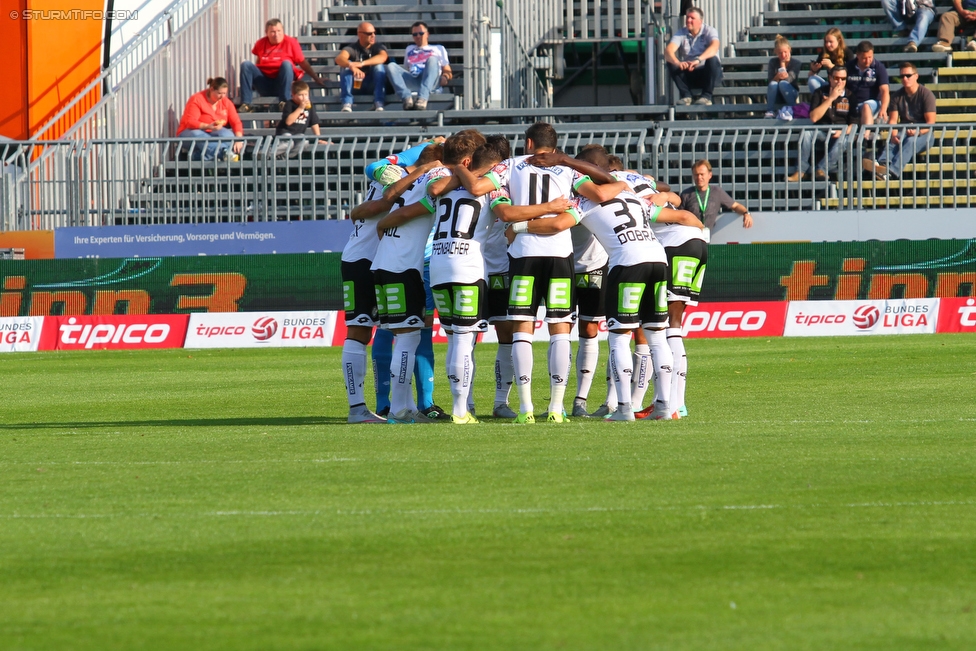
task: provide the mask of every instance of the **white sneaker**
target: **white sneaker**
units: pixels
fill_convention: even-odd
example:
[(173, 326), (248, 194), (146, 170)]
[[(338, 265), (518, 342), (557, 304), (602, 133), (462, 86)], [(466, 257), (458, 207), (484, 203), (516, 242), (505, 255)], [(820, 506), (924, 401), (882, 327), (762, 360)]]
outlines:
[(352, 112), (352, 105), (351, 103), (347, 103), (342, 105), (340, 112)]
[(381, 102), (374, 102), (374, 106), (373, 110), (376, 111), (384, 111), (384, 104)]
[(969, 41), (965, 48), (966, 50), (975, 51), (976, 51), (976, 38), (973, 38), (975, 39)]
[(379, 416), (365, 407), (359, 407), (361, 408), (351, 409), (346, 422), (353, 424), (372, 423), (387, 423), (386, 419)]
[(605, 420), (610, 421), (617, 421), (628, 422), (636, 420), (632, 407), (623, 407), (613, 412), (606, 417)]

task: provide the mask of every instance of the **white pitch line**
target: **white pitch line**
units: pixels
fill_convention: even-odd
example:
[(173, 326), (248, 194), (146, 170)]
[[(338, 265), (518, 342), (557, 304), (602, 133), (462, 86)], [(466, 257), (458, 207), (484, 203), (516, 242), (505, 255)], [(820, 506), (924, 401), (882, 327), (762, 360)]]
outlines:
[[(850, 509), (964, 506), (976, 506), (976, 501), (963, 501), (872, 502), (867, 503), (829, 504), (822, 503), (777, 505), (769, 504), (741, 505), (668, 505), (649, 507), (587, 507), (571, 509), (527, 508), (497, 509), (384, 509), (286, 510), (242, 510), (216, 511), (188, 514), (189, 517), (208, 518), (248, 517), (344, 516), (397, 515), (481, 515), (485, 514), (508, 515), (551, 515), (580, 513), (678, 511), (739, 510), (812, 509), (846, 508)], [(156, 513), (78, 514), (14, 514), (0, 514), (0, 519), (97, 519), (120, 518), (169, 518), (178, 516)]]

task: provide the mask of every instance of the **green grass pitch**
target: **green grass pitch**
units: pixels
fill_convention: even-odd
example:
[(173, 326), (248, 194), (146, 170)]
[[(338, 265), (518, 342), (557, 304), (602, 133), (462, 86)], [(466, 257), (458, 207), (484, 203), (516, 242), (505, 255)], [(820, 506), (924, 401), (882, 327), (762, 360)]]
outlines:
[[(337, 349), (122, 352), (3, 355), (0, 432), (0, 649), (789, 649), (976, 649), (976, 335), (940, 336), (689, 341), (689, 418), (674, 422), (619, 424), (575, 420), (567, 425), (518, 426), (486, 420), (479, 426), (348, 426)], [(493, 346), (478, 349), (477, 406), (491, 409)], [(546, 402), (544, 346), (537, 346), (535, 401), (541, 412)], [(437, 400), (449, 405), (445, 382), (439, 383)], [(589, 406), (604, 396), (599, 382)]]

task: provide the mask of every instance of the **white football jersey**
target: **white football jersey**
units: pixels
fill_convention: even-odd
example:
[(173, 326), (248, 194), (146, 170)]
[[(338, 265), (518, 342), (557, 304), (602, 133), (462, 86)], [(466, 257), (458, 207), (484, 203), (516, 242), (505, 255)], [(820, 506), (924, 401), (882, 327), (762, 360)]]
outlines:
[(490, 208), (490, 195), (475, 197), (462, 187), (442, 195), (437, 201), (433, 232), (433, 241), (430, 262), (430, 282), (432, 286), (454, 283), (472, 284), (486, 278), (483, 249), (492, 225), (493, 217)]
[(600, 204), (581, 197), (577, 202), (578, 209), (582, 215), (580, 224), (589, 229), (608, 253), (610, 267), (625, 266), (653, 262), (667, 262), (667, 257), (663, 248), (656, 239), (650, 227), (650, 223), (660, 211), (660, 207), (652, 206), (632, 193), (623, 191), (616, 197)]
[(436, 179), (432, 176), (441, 168), (436, 168), (418, 179), (401, 196), (404, 205), (420, 203), (431, 213), (418, 217), (400, 226), (386, 230), (378, 246), (371, 270), (382, 269), (389, 272), (402, 273), (412, 268), (423, 273), (425, 245), (431, 232), (434, 216), (434, 202), (427, 194), (427, 186)]
[[(492, 213), (490, 217), (492, 222), (482, 250), (485, 263), (485, 270), (487, 275), (507, 274), (509, 269), (508, 244), (505, 234), (509, 224), (500, 220)], [(502, 189), (491, 192), (487, 195), (489, 199), (489, 206), (492, 210), (499, 203), (511, 203), (507, 190)]]
[[(379, 238), (376, 229), (376, 223), (385, 216), (388, 212), (382, 212), (367, 219), (358, 219), (353, 221), (353, 229), (341, 255), (341, 260), (345, 262), (352, 262), (365, 259), (374, 260), (379, 242)], [(370, 185), (364, 202), (382, 199), (383, 186), (374, 180)], [(394, 205), (394, 209), (400, 206)]]
[(707, 242), (704, 232), (697, 227), (671, 223), (655, 223), (652, 224), (652, 228), (659, 242), (666, 247), (676, 247), (694, 239), (699, 239)]
[(644, 176), (633, 172), (625, 171), (615, 171), (610, 173), (616, 180), (626, 182), (633, 193), (642, 198), (658, 193), (656, 187), (656, 183)]
[[(571, 199), (574, 190), (590, 179), (567, 167), (559, 166), (544, 168), (531, 165), (526, 161), (531, 156), (519, 156), (499, 163), (485, 176), (492, 180), (496, 188), (507, 188), (513, 204), (517, 206), (534, 205), (547, 202), (560, 196)], [(572, 238), (568, 231), (550, 235), (539, 235), (525, 232), (518, 234), (509, 249), (509, 253), (513, 258), (532, 257), (567, 257), (573, 254)], [(549, 218), (557, 216), (551, 214), (542, 217)]]
[(581, 225), (576, 225), (570, 229), (574, 250), (574, 272), (580, 274), (600, 269), (608, 263), (608, 254), (590, 230)]

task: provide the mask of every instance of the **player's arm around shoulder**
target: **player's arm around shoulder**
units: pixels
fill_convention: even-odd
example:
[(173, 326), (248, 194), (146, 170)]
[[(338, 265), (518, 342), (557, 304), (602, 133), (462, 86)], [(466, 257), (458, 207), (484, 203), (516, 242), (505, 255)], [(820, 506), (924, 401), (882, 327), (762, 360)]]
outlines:
[(553, 235), (566, 230), (578, 224), (582, 218), (578, 209), (574, 207), (551, 218), (545, 219), (534, 219), (527, 221), (516, 222), (507, 228), (505, 234), (510, 245), (518, 234), (525, 233), (540, 235)]
[(409, 174), (385, 188), (383, 196), (386, 200), (394, 201), (408, 189), (412, 186), (415, 181), (435, 167), (440, 165), (439, 161), (429, 161), (431, 162), (416, 166)]
[(602, 203), (614, 198), (620, 193), (629, 189), (628, 183), (621, 181), (615, 181), (610, 183), (599, 185), (588, 179), (584, 179), (575, 189), (577, 193), (597, 203)]
[(650, 210), (650, 219), (659, 223), (670, 223), (696, 227), (700, 229), (704, 229), (703, 223), (693, 214), (686, 210), (657, 206), (652, 204)]
[(350, 213), (350, 218), (354, 220), (363, 220), (371, 218), (384, 212), (388, 212), (394, 205), (393, 201), (382, 199), (378, 199), (365, 202), (356, 206)]
[(433, 213), (435, 208), (425, 199), (415, 203), (404, 206), (388, 214), (377, 223), (377, 231), (381, 238), (383, 231), (400, 226), (420, 217), (429, 215)]

